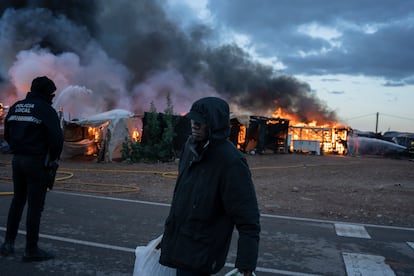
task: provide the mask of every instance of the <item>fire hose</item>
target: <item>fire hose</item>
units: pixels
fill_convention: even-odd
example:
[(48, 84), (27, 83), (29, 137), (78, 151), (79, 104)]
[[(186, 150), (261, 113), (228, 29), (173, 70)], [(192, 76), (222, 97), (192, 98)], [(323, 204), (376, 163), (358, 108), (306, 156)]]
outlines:
[[(57, 176), (55, 180), (55, 185), (53, 189), (58, 190), (74, 191), (78, 192), (101, 193), (121, 193), (136, 192), (140, 190), (140, 187), (124, 184), (110, 183), (112, 184), (104, 183), (80, 182), (66, 181), (70, 179), (75, 175), (71, 172), (58, 169)], [(148, 171), (140, 170), (142, 171), (120, 170), (113, 170), (91, 169), (71, 169), (72, 171), (91, 172), (100, 172), (123, 173), (128, 173), (151, 174), (156, 174), (166, 178), (176, 178), (178, 172), (172, 171)], [(68, 186), (74, 186), (74, 185), (86, 187), (90, 187), (92, 186), (96, 187), (105, 188), (106, 190), (98, 189), (66, 187)], [(0, 196), (5, 196), (15, 194), (12, 192), (0, 192)], [(12, 182), (12, 179), (9, 177), (0, 177), (0, 180), (4, 180), (7, 182)], [(116, 190), (112, 189), (107, 189), (108, 188), (116, 188)], [(62, 185), (67, 185), (65, 187)]]
[[(65, 176), (57, 178), (56, 179), (55, 181), (63, 181), (69, 179), (73, 176), (73, 173), (61, 171), (58, 172), (61, 174), (65, 174), (68, 176)], [(0, 180), (3, 180), (7, 182), (12, 182), (12, 178), (8, 177), (0, 177)], [(10, 191), (11, 192), (0, 192), (0, 196), (3, 195), (3, 196), (8, 195), (13, 195), (14, 193)]]
[[(75, 175), (71, 172), (58, 169), (57, 175), (64, 175), (59, 177), (56, 177), (54, 189), (57, 190), (61, 190), (81, 192), (100, 193), (120, 193), (137, 192), (141, 189), (139, 187), (125, 184), (120, 184), (114, 183), (110, 184), (86, 182), (66, 182), (70, 179)], [(99, 172), (122, 173), (152, 174), (156, 174), (166, 178), (176, 178), (178, 173), (175, 171), (157, 171), (147, 170), (149, 171), (141, 170), (117, 170), (95, 169), (73, 169), (72, 167), (71, 171), (88, 172)], [(307, 167), (318, 166), (309, 164), (308, 165), (302, 164), (297, 165), (273, 166), (252, 167), (251, 171), (260, 170), (282, 169), (293, 168), (303, 168)], [(103, 188), (115, 188), (118, 190), (105, 190), (89, 189), (69, 187), (63, 187), (62, 184), (70, 186), (76, 185), (78, 186), (91, 187), (91, 186)], [(13, 192), (0, 192), (0, 196), (13, 195)], [(11, 183), (11, 178), (4, 177), (0, 177), (0, 180), (5, 180)]]

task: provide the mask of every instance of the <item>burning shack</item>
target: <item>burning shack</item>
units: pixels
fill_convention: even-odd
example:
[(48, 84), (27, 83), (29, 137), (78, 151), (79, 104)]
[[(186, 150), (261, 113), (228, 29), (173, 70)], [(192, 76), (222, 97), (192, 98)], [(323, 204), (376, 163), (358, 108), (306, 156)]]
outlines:
[(290, 150), (293, 152), (298, 152), (313, 153), (319, 155), (322, 153), (346, 154), (347, 148), (347, 137), (350, 130), (349, 128), (345, 127), (338, 128), (334, 127), (302, 126), (296, 125), (289, 127), (289, 136), (291, 137), (291, 141)]
[(291, 121), (280, 117), (249, 116), (249, 121), (244, 123), (235, 115), (231, 120), (231, 128), (230, 139), (241, 151), (253, 154), (257, 153), (261, 154), (268, 150), (278, 153), (296, 152), (309, 153), (319, 155), (324, 153), (347, 154), (347, 139), (350, 128), (346, 127), (313, 126), (301, 124), (290, 125)]
[(347, 152), (347, 140), (348, 134), (352, 129), (346, 126), (341, 126), (341, 124), (327, 117), (321, 117), (317, 115), (308, 117), (320, 118), (318, 119), (322, 122), (317, 122), (316, 120), (305, 122), (302, 117), (298, 116), (298, 114), (284, 113), (280, 107), (272, 115), (272, 117), (289, 119), (288, 138), (288, 148), (289, 152), (295, 152), (310, 153), (318, 155), (323, 153), (346, 154)]
[(231, 121), (231, 128), (230, 139), (241, 151), (253, 154), (256, 153), (264, 153), (265, 149), (269, 149), (276, 153), (286, 153), (288, 150), (288, 132), (289, 120), (278, 118), (271, 118), (259, 116), (250, 116), (247, 127), (235, 116)]
[(97, 156), (98, 161), (111, 161), (116, 158), (121, 158), (121, 153), (122, 143), (128, 138), (136, 141), (140, 139), (138, 130), (141, 119), (130, 112), (125, 110), (116, 109), (98, 114), (82, 119), (77, 119), (69, 121), (62, 120), (65, 141), (64, 145), (63, 156), (65, 158), (76, 156)]

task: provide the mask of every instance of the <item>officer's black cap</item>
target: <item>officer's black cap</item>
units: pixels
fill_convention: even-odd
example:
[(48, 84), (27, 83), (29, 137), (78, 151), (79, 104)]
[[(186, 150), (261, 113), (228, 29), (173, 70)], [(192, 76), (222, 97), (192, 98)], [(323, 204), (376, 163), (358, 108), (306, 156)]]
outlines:
[(48, 96), (52, 94), (56, 91), (56, 87), (53, 81), (47, 77), (45, 76), (40, 76), (42, 77), (38, 77), (33, 80), (31, 86), (31, 92), (41, 94)]

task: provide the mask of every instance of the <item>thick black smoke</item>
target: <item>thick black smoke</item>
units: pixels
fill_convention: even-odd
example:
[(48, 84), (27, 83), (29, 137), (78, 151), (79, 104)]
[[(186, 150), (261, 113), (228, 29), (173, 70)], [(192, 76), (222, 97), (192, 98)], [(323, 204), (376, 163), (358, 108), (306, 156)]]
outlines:
[[(336, 116), (312, 93), (308, 84), (301, 82), (292, 76), (276, 75), (271, 68), (254, 61), (242, 49), (235, 45), (210, 46), (209, 39), (214, 33), (205, 26), (194, 26), (190, 31), (180, 28), (162, 6), (166, 4), (157, 0), (130, 1), (126, 0), (111, 1), (103, 0), (43, 0), (2, 1), (0, 5), (0, 88), (8, 88), (7, 97), (20, 97), (26, 86), (18, 83), (29, 81), (40, 72), (51, 75), (62, 91), (59, 104), (73, 112), (79, 105), (79, 99), (71, 104), (75, 94), (86, 99), (81, 102), (91, 107), (90, 113), (116, 108), (127, 108), (133, 112), (140, 113), (149, 109), (150, 103), (165, 103), (166, 95), (170, 93), (176, 112), (186, 112), (192, 101), (204, 95), (217, 95), (226, 99), (241, 111), (247, 111), (255, 115), (269, 116), (277, 108), (294, 113), (304, 121), (336, 121)], [(5, 101), (6, 94), (2, 92), (0, 101)], [(9, 91), (14, 84), (15, 91)]]

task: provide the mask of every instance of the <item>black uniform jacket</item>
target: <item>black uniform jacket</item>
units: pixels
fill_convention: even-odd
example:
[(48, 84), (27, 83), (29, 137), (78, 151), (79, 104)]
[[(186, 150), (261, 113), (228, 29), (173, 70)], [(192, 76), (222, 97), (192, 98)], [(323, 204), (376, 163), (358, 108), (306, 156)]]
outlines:
[(46, 155), (49, 151), (50, 160), (58, 160), (62, 151), (64, 138), (57, 113), (47, 98), (41, 94), (29, 92), (24, 100), (16, 102), (9, 110), (5, 120), (5, 125), (4, 136), (14, 154), (29, 155)]
[(228, 139), (229, 130), (228, 113), (212, 108), (207, 101), (200, 109), (206, 113), (207, 123), (210, 129), (210, 140), (199, 155), (195, 150), (190, 136), (183, 150), (179, 165), (179, 174), (169, 215), (166, 220), (161, 249), (160, 263), (167, 266), (192, 270), (207, 274), (218, 272), (225, 264), (233, 231), (235, 225), (239, 233), (236, 263), (236, 268), (255, 270), (258, 251), (260, 227), (260, 216), (254, 187), (246, 160), (242, 154)]

